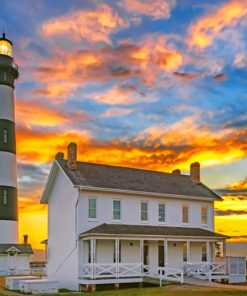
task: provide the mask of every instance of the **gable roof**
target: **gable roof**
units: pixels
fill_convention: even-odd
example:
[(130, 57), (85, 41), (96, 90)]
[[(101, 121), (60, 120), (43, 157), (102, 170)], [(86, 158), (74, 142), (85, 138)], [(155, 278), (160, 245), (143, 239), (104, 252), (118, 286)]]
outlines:
[(80, 234), (80, 236), (99, 235), (108, 235), (113, 236), (120, 235), (133, 236), (131, 235), (140, 236), (159, 236), (193, 237), (197, 238), (200, 237), (209, 238), (226, 239), (230, 237), (220, 234), (204, 229), (199, 228), (179, 227), (158, 226), (140, 225), (114, 224), (107, 224), (105, 223), (98, 226)]
[(221, 200), (221, 197), (219, 196), (202, 183), (197, 184), (192, 181), (189, 175), (176, 174), (140, 169), (91, 163), (83, 162), (77, 162), (77, 170), (74, 171), (69, 168), (66, 160), (62, 159), (55, 160), (75, 186), (93, 188), (97, 189), (120, 190), (129, 191), (138, 193), (164, 195), (179, 196), (188, 198), (197, 197), (209, 199)]
[(0, 255), (6, 255), (8, 252), (12, 250), (12, 249), (17, 250), (18, 254), (27, 255), (32, 255), (33, 253), (33, 252), (32, 248), (30, 244), (0, 244)]

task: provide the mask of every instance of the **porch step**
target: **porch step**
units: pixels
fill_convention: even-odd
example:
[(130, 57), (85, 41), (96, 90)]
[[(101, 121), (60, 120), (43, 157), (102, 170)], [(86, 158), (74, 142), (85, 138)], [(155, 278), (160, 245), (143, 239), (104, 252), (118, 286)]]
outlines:
[(147, 276), (143, 277), (143, 282), (146, 283), (158, 285), (160, 285), (160, 280), (158, 278), (150, 277), (145, 277)]
[(184, 279), (184, 283), (186, 284), (199, 286), (212, 287), (222, 287), (222, 284), (206, 280), (193, 277), (191, 277), (185, 276)]

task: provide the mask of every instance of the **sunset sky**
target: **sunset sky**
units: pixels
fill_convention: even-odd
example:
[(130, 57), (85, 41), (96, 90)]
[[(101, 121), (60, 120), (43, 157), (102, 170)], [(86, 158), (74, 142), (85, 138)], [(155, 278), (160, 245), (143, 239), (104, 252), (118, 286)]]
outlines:
[(46, 230), (47, 225), (46, 206), (38, 204), (54, 155), (60, 151), (66, 152), (67, 143), (73, 141), (78, 143), (79, 160), (143, 168), (169, 172), (177, 168), (188, 174), (190, 162), (200, 161), (202, 181), (222, 195), (225, 201), (216, 203), (216, 231), (230, 235), (239, 240), (247, 240), (247, 20), (247, 1), (239, 0), (225, 1), (193, 0), (85, 0), (0, 0), (0, 24), (4, 25), (7, 37), (13, 41), (15, 60), (19, 67), (20, 77), (16, 83), (16, 115), (18, 163), (20, 238), (25, 233), (29, 234), (30, 241), (35, 249), (42, 248), (39, 242), (47, 237)]

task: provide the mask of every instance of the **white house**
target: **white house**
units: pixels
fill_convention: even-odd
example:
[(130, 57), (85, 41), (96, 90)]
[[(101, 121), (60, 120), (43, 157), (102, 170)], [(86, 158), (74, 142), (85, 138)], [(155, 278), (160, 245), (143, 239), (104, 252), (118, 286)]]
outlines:
[(47, 273), (49, 277), (60, 281), (62, 287), (77, 290), (85, 284), (87, 290), (94, 290), (97, 284), (113, 283), (117, 286), (122, 283), (136, 282), (141, 283), (148, 278), (155, 278), (183, 282), (183, 271), (190, 275), (197, 275), (202, 278), (209, 279), (227, 277), (225, 250), (225, 241), (227, 237), (214, 232), (214, 200), (222, 200), (217, 194), (200, 182), (200, 163), (192, 163), (190, 175), (182, 175), (178, 169), (170, 173), (82, 162), (76, 160), (76, 143), (71, 143), (68, 147), (68, 160), (63, 159), (63, 153), (58, 153), (52, 167), (40, 202), (48, 205), (48, 258)]

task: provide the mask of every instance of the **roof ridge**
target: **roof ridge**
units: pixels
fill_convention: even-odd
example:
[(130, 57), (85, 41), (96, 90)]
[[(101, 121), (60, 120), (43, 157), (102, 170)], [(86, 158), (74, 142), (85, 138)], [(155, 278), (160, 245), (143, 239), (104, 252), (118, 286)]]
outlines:
[[(143, 171), (156, 173), (160, 174), (173, 175), (186, 177), (190, 177), (190, 175), (184, 174), (175, 174), (167, 172), (160, 171), (154, 170), (143, 168), (139, 168), (126, 166), (120, 165), (114, 165), (101, 163), (91, 162), (81, 161), (77, 161), (77, 164), (85, 164), (98, 166), (102, 166), (116, 168), (125, 169), (129, 169), (139, 171)], [(66, 158), (65, 160), (64, 158), (63, 161), (67, 162)]]

